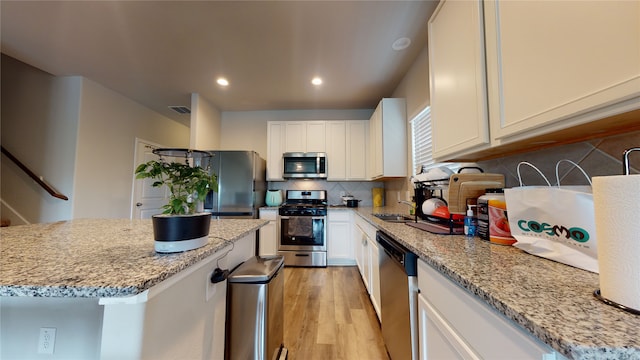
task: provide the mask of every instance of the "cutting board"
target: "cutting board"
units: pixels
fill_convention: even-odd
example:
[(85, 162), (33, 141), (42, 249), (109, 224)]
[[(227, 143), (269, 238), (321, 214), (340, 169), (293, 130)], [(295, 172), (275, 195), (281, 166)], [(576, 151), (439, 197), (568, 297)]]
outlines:
[(504, 188), (505, 184), (504, 174), (478, 173), (458, 173), (450, 176), (449, 187), (448, 207), (451, 214), (466, 214), (467, 204), (477, 204), (477, 198), (485, 193), (486, 189), (493, 188)]

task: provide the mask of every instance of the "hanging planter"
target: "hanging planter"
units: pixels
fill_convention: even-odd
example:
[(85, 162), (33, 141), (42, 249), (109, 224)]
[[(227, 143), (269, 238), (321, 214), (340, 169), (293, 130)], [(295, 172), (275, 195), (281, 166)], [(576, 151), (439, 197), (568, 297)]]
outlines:
[[(182, 252), (198, 248), (207, 244), (211, 217), (210, 213), (197, 211), (209, 191), (218, 191), (217, 176), (209, 173), (207, 165), (206, 169), (202, 167), (203, 160), (212, 156), (209, 152), (185, 149), (156, 149), (152, 152), (160, 156), (160, 160), (153, 160), (138, 166), (135, 171), (137, 179), (150, 178), (154, 180), (152, 187), (167, 186), (170, 192), (169, 203), (163, 206), (164, 213), (152, 216), (156, 252), (165, 253)], [(184, 158), (184, 163), (175, 161), (166, 161), (165, 157)]]

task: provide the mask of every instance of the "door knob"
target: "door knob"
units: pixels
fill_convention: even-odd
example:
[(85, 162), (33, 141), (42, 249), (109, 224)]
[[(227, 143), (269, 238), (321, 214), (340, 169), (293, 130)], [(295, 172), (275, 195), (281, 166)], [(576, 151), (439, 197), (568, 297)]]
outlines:
[(137, 205), (135, 206), (139, 207), (143, 205), (143, 204), (139, 202), (135, 204)]

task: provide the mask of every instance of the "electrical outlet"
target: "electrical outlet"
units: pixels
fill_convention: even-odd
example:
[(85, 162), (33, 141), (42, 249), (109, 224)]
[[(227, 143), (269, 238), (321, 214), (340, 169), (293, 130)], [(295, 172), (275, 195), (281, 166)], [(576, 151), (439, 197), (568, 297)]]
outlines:
[(40, 332), (38, 344), (38, 348), (37, 350), (38, 354), (53, 354), (54, 352), (56, 333), (56, 328), (40, 328)]

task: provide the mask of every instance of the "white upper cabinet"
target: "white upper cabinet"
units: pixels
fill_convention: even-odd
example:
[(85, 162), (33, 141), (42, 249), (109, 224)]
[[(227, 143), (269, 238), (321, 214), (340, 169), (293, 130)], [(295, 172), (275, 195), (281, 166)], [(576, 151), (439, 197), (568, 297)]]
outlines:
[(306, 152), (306, 143), (307, 137), (306, 124), (303, 122), (284, 122), (283, 125), (285, 129), (285, 145), (284, 152)]
[(325, 152), (325, 121), (268, 121), (267, 130), (267, 181), (284, 181), (282, 176), (283, 166), (282, 154), (286, 152)]
[(268, 181), (284, 181), (282, 176), (283, 168), (283, 159), (282, 155), (285, 151), (285, 124), (282, 122), (275, 122), (269, 121), (267, 125), (267, 178)]
[(285, 127), (285, 152), (325, 152), (325, 121), (297, 121), (293, 122), (282, 122)]
[(509, 137), (528, 137), (581, 124), (613, 114), (640, 108), (640, 1), (485, 1), (487, 47), (487, 58), (491, 115), (491, 132), (494, 139), (500, 141), (513, 141)]
[(390, 177), (407, 177), (407, 158), (406, 109), (405, 100), (400, 98), (384, 98), (378, 105), (370, 119), (369, 127), (370, 135), (370, 178), (375, 180)]
[[(472, 159), (483, 151), (496, 151), (499, 146), (508, 145), (511, 151), (530, 147), (536, 137), (553, 135), (556, 141), (567, 141), (590, 135), (594, 126), (586, 128), (579, 126), (640, 108), (640, 1), (460, 1), (442, 0), (429, 22), (430, 85), (434, 156), (437, 160)], [(605, 130), (621, 131), (614, 121), (596, 123)]]
[(368, 180), (367, 175), (367, 146), (369, 138), (369, 120), (347, 120), (345, 121), (328, 121), (326, 125), (326, 148), (328, 167), (328, 181), (359, 180)]
[(490, 145), (486, 85), (484, 43), (484, 27), (482, 15), (482, 4), (478, 1), (441, 1), (428, 23), (429, 46), (431, 114), (432, 122), (432, 146), (434, 158), (443, 158), (461, 151), (486, 148)]
[(368, 180), (367, 175), (368, 153), (369, 125), (369, 121), (365, 120), (350, 120), (345, 121), (346, 129), (346, 152), (345, 156), (346, 162), (346, 180)]
[(306, 138), (306, 152), (326, 152), (325, 136), (326, 132), (326, 121), (307, 121), (306, 124), (307, 131)]
[(382, 175), (383, 171), (383, 159), (382, 136), (382, 123), (381, 114), (382, 110), (380, 105), (375, 110), (370, 119), (370, 137), (369, 146), (370, 150), (369, 165), (370, 172), (368, 177), (372, 179)]
[(367, 180), (368, 136), (369, 120), (338, 120), (334, 121), (268, 121), (268, 130), (267, 181), (283, 181), (282, 174), (283, 166), (282, 154), (286, 152), (327, 152), (328, 180), (342, 181), (347, 180)]
[(346, 150), (347, 141), (346, 130), (346, 121), (328, 121), (326, 124), (326, 148), (328, 171), (328, 176), (327, 180), (342, 180), (347, 177)]

